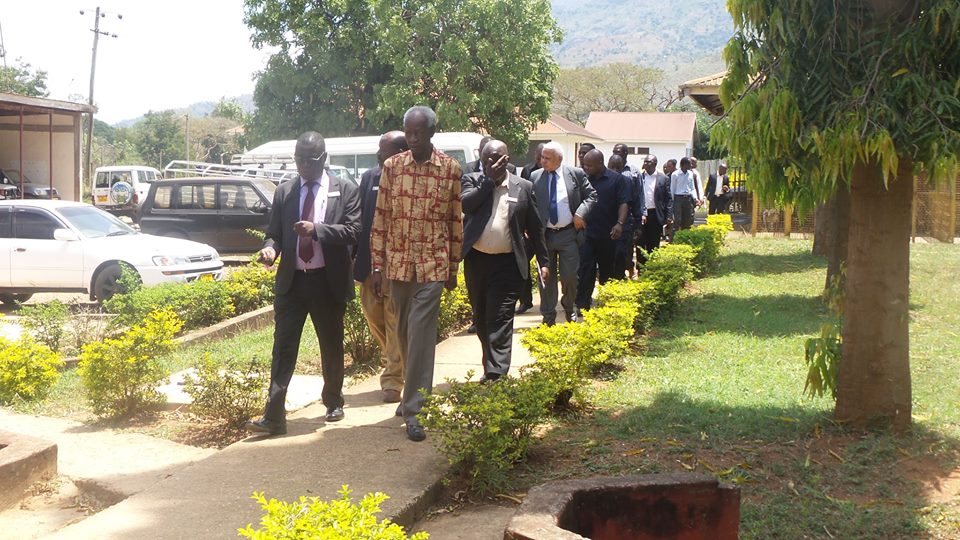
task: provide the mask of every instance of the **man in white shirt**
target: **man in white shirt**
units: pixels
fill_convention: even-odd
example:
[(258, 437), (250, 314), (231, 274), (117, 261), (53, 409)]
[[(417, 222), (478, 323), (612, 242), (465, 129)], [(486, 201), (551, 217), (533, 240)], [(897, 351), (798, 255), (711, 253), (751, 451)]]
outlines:
[(679, 230), (688, 229), (693, 225), (695, 207), (699, 206), (702, 198), (703, 190), (698, 177), (692, 167), (691, 158), (685, 157), (680, 160), (680, 170), (674, 172), (671, 176), (671, 192), (674, 202), (674, 212)]

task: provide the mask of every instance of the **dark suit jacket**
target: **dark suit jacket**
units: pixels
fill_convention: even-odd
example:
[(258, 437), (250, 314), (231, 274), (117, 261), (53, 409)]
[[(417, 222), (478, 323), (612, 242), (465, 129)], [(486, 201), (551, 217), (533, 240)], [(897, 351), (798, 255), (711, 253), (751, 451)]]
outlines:
[(359, 193), (361, 203), (361, 229), (358, 239), (355, 255), (353, 276), (356, 281), (364, 282), (371, 272), (370, 236), (375, 212), (381, 173), (381, 168), (378, 166), (363, 173), (360, 184)]
[[(709, 175), (705, 190), (708, 200), (713, 200), (718, 198), (715, 194), (717, 179), (717, 174), (715, 173)], [(730, 187), (729, 175), (724, 175), (722, 178), (722, 186)], [(726, 197), (730, 196), (730, 192), (726, 192), (719, 197)]]
[[(358, 188), (351, 181), (343, 181), (336, 177), (328, 174), (330, 181), (324, 223), (317, 227), (315, 235), (322, 247), (326, 270), (326, 276), (333, 295), (345, 303), (354, 297), (354, 287), (351, 272), (352, 265), (350, 247), (356, 244), (360, 228), (360, 200)], [(299, 218), (300, 179), (282, 182), (275, 192), (270, 219), (266, 232), (264, 247), (271, 247), (281, 256), (274, 289), (276, 295), (286, 294), (290, 289), (295, 271), (298, 236), (292, 229)]]
[(523, 167), (519, 176), (524, 179), (531, 180), (532, 173), (541, 168), (541, 167), (536, 165), (534, 162)]
[[(530, 238), (533, 251), (538, 259), (538, 267), (548, 266), (546, 245), (544, 237), (543, 223), (536, 208), (537, 204), (532, 183), (510, 172), (507, 177), (508, 217), (511, 244), (520, 272), (524, 279), (529, 279), (529, 260), (525, 247), (524, 232)], [(461, 179), (461, 201), (464, 214), (464, 224), (462, 258), (465, 258), (481, 235), (493, 211), (493, 203), (494, 181), (476, 172), (463, 175)]]
[[(474, 173), (474, 172), (478, 173), (481, 171), (480, 160), (473, 160), (475, 161), (468, 162), (463, 169), (464, 174)], [(512, 163), (508, 163), (507, 168), (508, 172), (512, 174), (516, 174), (516, 166)]]
[[(654, 177), (656, 182), (654, 190), (654, 195), (657, 218), (661, 224), (666, 223), (667, 219), (673, 219), (674, 215), (673, 200), (670, 183), (670, 177), (660, 173), (655, 173)], [(647, 206), (645, 198), (646, 191), (644, 188), (642, 179), (646, 178), (646, 181), (651, 181), (651, 177), (642, 172), (640, 173), (641, 183), (641, 195), (644, 199), (643, 206), (646, 210)]]
[[(597, 201), (596, 191), (590, 183), (582, 169), (562, 165), (560, 176), (565, 182), (569, 205), (571, 214), (577, 215), (586, 220)], [(531, 181), (534, 185), (534, 192), (536, 196), (537, 206), (541, 219), (546, 226), (549, 219), (549, 186), (544, 173), (544, 168), (533, 172), (531, 176)]]

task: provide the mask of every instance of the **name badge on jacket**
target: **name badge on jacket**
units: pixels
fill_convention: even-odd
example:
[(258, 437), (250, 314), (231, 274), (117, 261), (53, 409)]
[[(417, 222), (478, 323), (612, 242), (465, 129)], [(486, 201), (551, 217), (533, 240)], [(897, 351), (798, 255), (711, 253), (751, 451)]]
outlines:
[(339, 197), (340, 195), (340, 191), (331, 191), (327, 193), (328, 198)]

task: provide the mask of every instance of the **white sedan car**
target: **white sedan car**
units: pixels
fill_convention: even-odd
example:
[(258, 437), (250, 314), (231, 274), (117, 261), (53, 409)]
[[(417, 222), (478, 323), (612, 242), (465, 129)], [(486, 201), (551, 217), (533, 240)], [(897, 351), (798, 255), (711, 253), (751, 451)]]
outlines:
[(103, 301), (117, 292), (119, 278), (124, 267), (134, 270), (146, 286), (165, 282), (185, 282), (197, 279), (221, 279), (223, 264), (216, 250), (205, 244), (179, 239), (141, 234), (110, 214), (85, 203), (57, 200), (32, 199), (28, 200), (0, 200), (0, 300), (4, 303), (23, 302), (36, 292), (88, 292), (92, 299)]

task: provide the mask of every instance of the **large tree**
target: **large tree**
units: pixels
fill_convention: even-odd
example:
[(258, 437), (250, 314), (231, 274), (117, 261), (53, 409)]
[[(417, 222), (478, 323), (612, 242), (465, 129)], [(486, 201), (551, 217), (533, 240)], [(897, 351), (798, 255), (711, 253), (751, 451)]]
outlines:
[(624, 63), (615, 63), (607, 65), (561, 69), (555, 84), (554, 97), (551, 110), (569, 120), (584, 125), (591, 111), (648, 111), (663, 110), (679, 100), (679, 96), (663, 88), (663, 70)]
[(549, 0), (346, 0), (326, 2), (265, 0), (246, 0), (246, 22), (252, 28), (254, 45), (278, 47), (265, 70), (259, 74), (255, 94), (258, 109), (251, 123), (252, 139), (291, 138), (306, 129), (317, 129), (326, 135), (373, 134), (400, 127), (402, 114), (410, 105), (425, 104), (437, 109), (442, 130), (486, 130), (517, 148), (525, 148), (526, 133), (548, 115), (551, 91), (558, 70), (548, 51), (549, 45), (560, 40), (560, 31), (551, 15)]
[(5, 92), (37, 97), (46, 97), (49, 93), (46, 86), (47, 72), (42, 70), (32, 70), (30, 63), (24, 63), (19, 57), (13, 65), (0, 67), (0, 92)]
[(181, 115), (177, 115), (171, 110), (157, 112), (149, 111), (132, 129), (132, 139), (136, 151), (143, 159), (145, 164), (161, 169), (170, 161), (176, 159), (185, 159), (186, 155), (184, 126), (185, 122)]
[(914, 173), (923, 168), (941, 182), (955, 171), (960, 145), (960, 4), (955, 0), (847, 0), (839, 3), (816, 0), (727, 0), (737, 31), (723, 54), (730, 70), (720, 91), (731, 122), (719, 131), (725, 145), (751, 168), (751, 178), (760, 195), (808, 208), (840, 190), (849, 190), (848, 248), (841, 359), (838, 372), (836, 419), (856, 425), (888, 424), (900, 430), (911, 426), (911, 391), (909, 357), (909, 242)]

